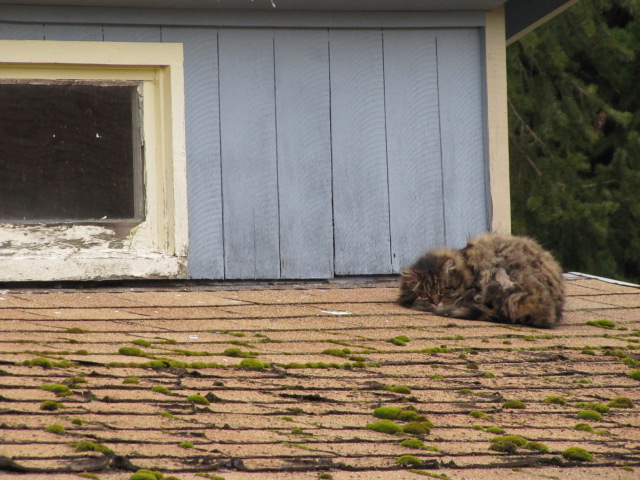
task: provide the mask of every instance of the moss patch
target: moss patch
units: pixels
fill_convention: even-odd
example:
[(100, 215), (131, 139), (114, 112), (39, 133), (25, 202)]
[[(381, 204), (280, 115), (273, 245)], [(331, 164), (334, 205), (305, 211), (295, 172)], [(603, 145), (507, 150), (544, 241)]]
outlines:
[(169, 389), (167, 387), (161, 386), (157, 385), (159, 386), (154, 386), (150, 389), (154, 392), (162, 393), (167, 395), (171, 395), (173, 392)]
[(78, 452), (93, 451), (102, 453), (107, 454), (111, 453), (111, 450), (106, 446), (102, 444), (89, 441), (82, 441), (78, 443), (71, 444), (75, 449)]
[(47, 358), (41, 357), (34, 358), (36, 359), (23, 361), (21, 365), (28, 366), (38, 366), (44, 368), (67, 368), (71, 367), (72, 363), (68, 361), (64, 360), (58, 361), (53, 361)]
[(549, 449), (546, 445), (540, 442), (529, 441), (522, 447), (525, 449), (539, 452), (544, 453), (548, 453)]
[(129, 477), (129, 480), (163, 480), (163, 474), (158, 471), (154, 471), (146, 469), (139, 469)]
[(411, 340), (408, 336), (400, 335), (402, 336), (397, 336), (387, 341), (395, 345), (400, 346), (406, 346), (406, 344)]
[(593, 455), (588, 451), (582, 448), (578, 447), (571, 447), (566, 449), (562, 452), (562, 456), (568, 460), (589, 462), (593, 461)]
[(384, 386), (384, 389), (390, 391), (394, 393), (403, 394), (408, 394), (412, 393), (410, 388), (406, 386), (401, 385), (399, 386)]
[(586, 322), (586, 325), (588, 325), (606, 329), (612, 329), (616, 326), (615, 322), (609, 320), (603, 319), (599, 320), (591, 321)]
[(257, 359), (253, 358), (246, 358), (240, 362), (240, 368), (251, 370), (263, 370), (271, 366), (269, 363), (262, 362)]
[(62, 425), (58, 424), (54, 424), (47, 426), (44, 430), (48, 432), (58, 434), (62, 434), (67, 433), (65, 429)]
[(72, 395), (72, 393), (67, 385), (59, 384), (47, 384), (40, 386), (40, 389), (54, 393), (58, 396), (67, 396)]
[(422, 460), (414, 456), (408, 455), (405, 455), (401, 456), (396, 459), (396, 463), (401, 466), (412, 467), (418, 466), (422, 466), (424, 463)]
[(474, 418), (481, 419), (487, 419), (488, 417), (485, 413), (479, 410), (471, 410), (468, 414)]
[(378, 418), (394, 420), (409, 421), (424, 420), (425, 418), (417, 413), (416, 411), (407, 409), (407, 410), (396, 407), (381, 407), (373, 410), (373, 415)]
[(136, 356), (138, 357), (147, 355), (142, 351), (142, 350), (136, 347), (123, 347), (119, 348), (118, 353), (122, 355), (132, 356)]
[(530, 441), (521, 436), (515, 435), (506, 435), (504, 436), (496, 437), (491, 440), (490, 450), (507, 453), (515, 453), (519, 447), (529, 450), (545, 453), (548, 452), (548, 447), (542, 443), (538, 442)]
[(568, 402), (564, 397), (555, 395), (550, 395), (552, 396), (547, 396), (544, 400), (545, 403), (554, 404), (558, 405), (565, 406), (569, 403)]
[(589, 424), (585, 423), (578, 423), (572, 428), (579, 431), (586, 431), (592, 433), (593, 431), (593, 429)]
[(418, 449), (424, 449), (425, 445), (423, 441), (419, 439), (415, 438), (410, 438), (412, 439), (407, 439), (403, 441), (399, 444), (404, 447)]
[(256, 353), (242, 351), (240, 348), (234, 347), (233, 348), (229, 348), (224, 351), (223, 353), (225, 356), (237, 358), (256, 358)]
[(433, 427), (432, 423), (428, 421), (414, 421), (406, 424), (403, 428), (403, 432), (408, 434), (419, 435), (428, 435)]
[(601, 414), (593, 410), (583, 410), (578, 413), (578, 417), (585, 420), (602, 421), (603, 418)]
[(487, 428), (484, 430), (488, 433), (497, 434), (495, 435), (500, 435), (505, 433), (505, 430), (499, 427), (495, 426), (492, 426)]
[(582, 402), (574, 404), (575, 407), (587, 410), (591, 410), (595, 411), (599, 413), (606, 413), (609, 411), (609, 407), (603, 404), (597, 403), (589, 403)]
[(403, 432), (403, 427), (390, 420), (380, 420), (373, 423), (368, 424), (365, 428), (375, 431), (388, 434), (397, 434)]
[(614, 408), (633, 408), (635, 407), (634, 402), (630, 399), (626, 397), (617, 397), (609, 402), (608, 402), (607, 406)]
[(322, 353), (322, 354), (329, 355), (341, 358), (345, 358), (352, 352), (347, 348), (343, 349), (325, 349)]
[(188, 401), (194, 404), (207, 406), (211, 404), (210, 403), (208, 399), (203, 396), (197, 394), (195, 395), (191, 395), (187, 397)]
[(50, 411), (55, 411), (63, 407), (63, 404), (55, 401), (46, 401), (41, 403), (39, 407), (41, 409), (39, 410)]

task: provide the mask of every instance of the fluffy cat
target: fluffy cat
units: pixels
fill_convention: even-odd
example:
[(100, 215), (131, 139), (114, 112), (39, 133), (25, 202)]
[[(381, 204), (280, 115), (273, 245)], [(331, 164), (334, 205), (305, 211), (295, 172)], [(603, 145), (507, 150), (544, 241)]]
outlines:
[(551, 328), (561, 320), (564, 301), (564, 283), (561, 269), (550, 253), (546, 251), (535, 241), (526, 237), (486, 233), (469, 240), (465, 248), (458, 250), (447, 248), (432, 250), (424, 254), (409, 268), (402, 271), (398, 303), (404, 306), (434, 313), (438, 315), (464, 319), (485, 320), (506, 323), (517, 323), (540, 327)]

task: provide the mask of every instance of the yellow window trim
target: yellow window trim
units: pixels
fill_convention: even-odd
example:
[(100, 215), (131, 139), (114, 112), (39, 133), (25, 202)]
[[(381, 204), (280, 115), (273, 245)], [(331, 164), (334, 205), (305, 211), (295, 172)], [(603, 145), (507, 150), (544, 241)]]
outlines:
[[(35, 239), (26, 250), (17, 248), (14, 254), (1, 250), (0, 281), (92, 279), (150, 277), (178, 278), (186, 276), (186, 259), (188, 243), (186, 161), (184, 122), (184, 81), (182, 44), (103, 42), (18, 41), (0, 41), (0, 79), (25, 80), (132, 81), (140, 84), (143, 92), (144, 166), (146, 220), (132, 229), (127, 240), (128, 250), (98, 249), (81, 249), (74, 253), (58, 249), (56, 237), (63, 234), (54, 229), (28, 227), (23, 230), (35, 238), (43, 239), (39, 249)], [(2, 225), (0, 229), (0, 245), (10, 245), (19, 227)]]

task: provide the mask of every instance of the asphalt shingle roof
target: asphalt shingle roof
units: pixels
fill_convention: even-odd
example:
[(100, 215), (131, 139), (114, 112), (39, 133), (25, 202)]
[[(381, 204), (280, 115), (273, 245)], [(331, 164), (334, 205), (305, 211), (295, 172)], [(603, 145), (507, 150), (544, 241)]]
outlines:
[[(625, 479), (640, 478), (640, 380), (640, 309), (640, 288), (576, 277), (568, 282), (568, 299), (564, 322), (554, 330), (447, 319), (395, 306), (396, 286), (389, 283), (244, 287), (183, 286), (172, 288), (99, 288), (77, 291), (11, 289), (0, 292), (0, 479), (77, 479), (85, 471), (105, 480), (128, 480), (138, 468), (152, 469), (180, 479), (222, 478), (229, 480), (332, 478), (337, 480), (446, 478), (453, 479)], [(401, 416), (392, 420), (401, 431), (391, 435), (367, 428), (376, 422), (375, 409), (392, 406), (376, 415)], [(434, 424), (428, 433), (419, 435), (402, 432), (412, 418)], [(561, 453), (571, 447), (583, 448), (593, 456), (591, 462), (565, 458)], [(517, 436), (492, 447), (492, 439), (506, 435)], [(193, 404), (195, 394), (208, 399), (209, 405)], [(108, 451), (77, 451), (80, 446)]]

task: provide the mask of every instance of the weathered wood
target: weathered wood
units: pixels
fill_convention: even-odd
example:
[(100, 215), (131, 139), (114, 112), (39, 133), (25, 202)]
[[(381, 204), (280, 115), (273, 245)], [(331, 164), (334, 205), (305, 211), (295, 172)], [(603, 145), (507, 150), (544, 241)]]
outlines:
[(44, 23), (44, 40), (75, 41), (103, 41), (103, 29), (101, 25), (82, 25), (52, 24)]
[(158, 8), (145, 9), (141, 8), (62, 7), (58, 6), (0, 5), (0, 13), (4, 21), (41, 23), (54, 22), (70, 24), (163, 25), (191, 27), (263, 27), (286, 28), (415, 28), (484, 27), (484, 11), (430, 12), (327, 12), (315, 11), (311, 12), (274, 10), (264, 11), (227, 11), (223, 12), (211, 10)]
[(275, 32), (275, 61), (278, 173), (280, 221), (281, 278), (324, 278), (333, 276), (333, 227), (332, 218), (330, 111), (328, 36), (326, 30), (284, 30)]
[(22, 24), (6, 23), (0, 22), (0, 39), (7, 40), (44, 40), (44, 28), (42, 23), (20, 23)]
[(219, 30), (220, 111), (224, 238), (225, 250), (225, 278), (278, 278), (280, 274), (279, 233), (277, 183), (273, 36), (271, 30)]
[(162, 38), (164, 42), (178, 42), (184, 44), (185, 90), (187, 91), (185, 110), (187, 161), (187, 184), (189, 200), (189, 277), (194, 278), (207, 278), (220, 279), (224, 278), (224, 255), (222, 213), (222, 182), (220, 148), (220, 123), (218, 80), (218, 44), (217, 31), (212, 29), (192, 29), (163, 27)]
[(334, 200), (335, 272), (339, 275), (354, 274), (391, 273), (387, 164), (386, 151), (382, 43), (381, 30), (371, 31), (330, 31), (330, 51), (332, 108), (331, 112)]
[(438, 57), (438, 76), (443, 165), (446, 241), (451, 247), (463, 247), (469, 237), (488, 229), (488, 207), (486, 197), (487, 170), (484, 137), (485, 139), (483, 93), (483, 75), (480, 31), (475, 29), (467, 30), (450, 30), (439, 32), (437, 37)]
[(422, 30), (384, 30), (384, 57), (387, 145), (389, 173), (390, 219), (393, 270), (397, 272), (410, 264), (424, 251), (444, 243), (444, 208), (442, 196), (442, 172), (440, 140), (436, 46), (435, 32)]
[(104, 41), (115, 41), (138, 42), (161, 42), (161, 31), (160, 27), (154, 26), (135, 26), (105, 25), (103, 28), (103, 35)]

